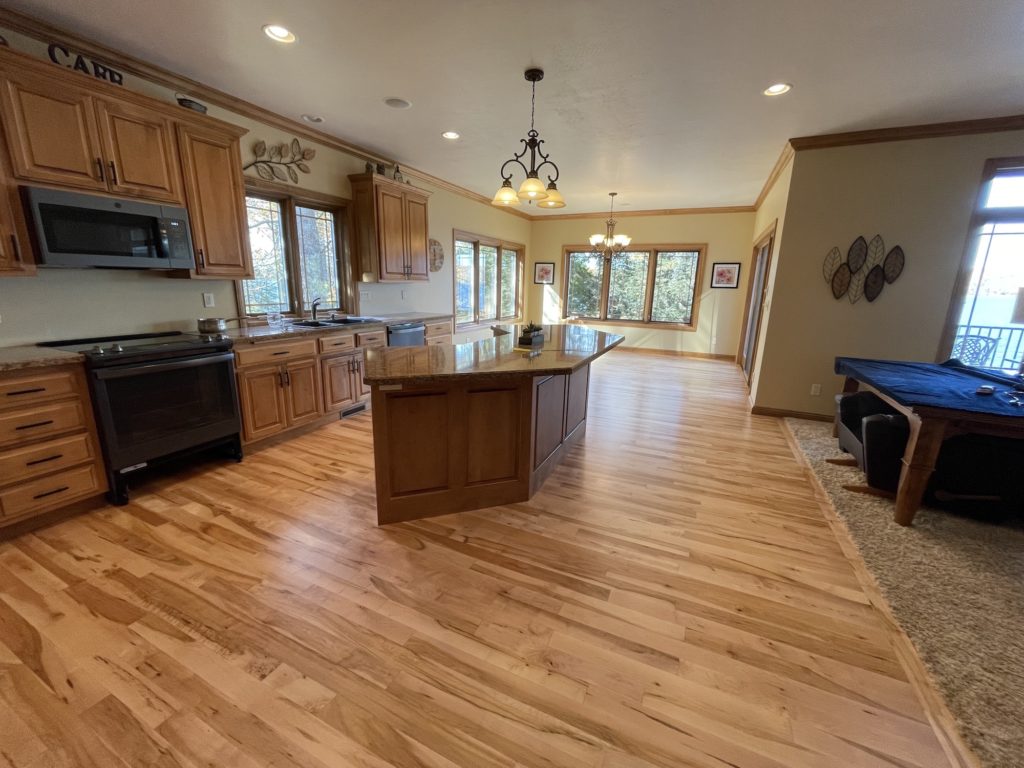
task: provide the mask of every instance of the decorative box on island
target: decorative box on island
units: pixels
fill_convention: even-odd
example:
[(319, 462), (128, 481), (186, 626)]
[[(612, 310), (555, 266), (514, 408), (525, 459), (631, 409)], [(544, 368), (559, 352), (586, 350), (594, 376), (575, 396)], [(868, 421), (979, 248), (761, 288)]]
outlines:
[(544, 343), (544, 332), (542, 326), (530, 322), (527, 326), (523, 326), (517, 342), (519, 346), (527, 347), (542, 346)]

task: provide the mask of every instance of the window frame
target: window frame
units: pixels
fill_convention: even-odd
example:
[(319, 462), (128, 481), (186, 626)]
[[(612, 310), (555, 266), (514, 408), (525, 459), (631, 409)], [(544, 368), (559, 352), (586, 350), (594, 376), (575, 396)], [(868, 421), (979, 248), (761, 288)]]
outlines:
[[(460, 230), (454, 228), (452, 239), (452, 286), (453, 316), (456, 322), (455, 329), (461, 331), (487, 327), (494, 323), (519, 323), (522, 317), (524, 290), (523, 280), (526, 261), (526, 248), (523, 244)], [(472, 321), (461, 323), (457, 321), (458, 282), (455, 260), (455, 241), (474, 243), (474, 279), (473, 283), (474, 309), (474, 316)], [(497, 281), (495, 287), (497, 318), (480, 320), (479, 310), (480, 270), (479, 265), (481, 245), (496, 247), (498, 251), (497, 260)], [(502, 254), (504, 250), (516, 252), (516, 272), (517, 276), (514, 314), (510, 316), (501, 316)]]
[[(245, 196), (279, 203), (281, 207), (286, 269), (288, 273), (288, 294), (289, 310), (281, 314), (287, 317), (303, 317), (307, 312), (303, 307), (302, 279), (296, 208), (301, 207), (327, 212), (333, 215), (340, 307), (321, 306), (319, 310), (358, 313), (358, 306), (356, 302), (347, 234), (348, 230), (349, 200), (343, 198), (307, 190), (294, 189), (281, 184), (246, 178)], [(234, 280), (236, 300), (239, 316), (247, 318), (260, 318), (266, 313), (247, 313), (242, 280)]]
[(1024, 208), (985, 208), (991, 183), (995, 177), (1006, 171), (1024, 168), (1024, 156), (987, 159), (985, 163), (971, 213), (967, 234), (956, 279), (948, 308), (944, 326), (935, 360), (939, 362), (949, 358), (955, 344), (961, 311), (970, 286), (975, 242), (983, 227), (989, 224), (1021, 220)]
[[(708, 243), (662, 244), (631, 244), (621, 250), (625, 252), (647, 252), (649, 257), (643, 320), (608, 319), (607, 315), (610, 296), (611, 273), (610, 260), (606, 258), (602, 276), (600, 303), (600, 318), (577, 316), (588, 324), (647, 327), (692, 332), (697, 330), (701, 295), (708, 248)], [(697, 270), (694, 279), (694, 290), (690, 323), (679, 323), (652, 320), (655, 280), (659, 253), (698, 252)], [(565, 321), (571, 317), (568, 313), (568, 302), (570, 253), (597, 253), (593, 246), (586, 244), (563, 245), (562, 256), (561, 317)]]

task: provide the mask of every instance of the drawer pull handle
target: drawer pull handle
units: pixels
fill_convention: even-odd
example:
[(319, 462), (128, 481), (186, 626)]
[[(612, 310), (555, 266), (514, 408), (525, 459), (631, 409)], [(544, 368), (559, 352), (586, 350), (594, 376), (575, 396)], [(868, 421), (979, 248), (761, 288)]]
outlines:
[(36, 500), (60, 493), (69, 490), (69, 486), (63, 486), (56, 489), (34, 495), (32, 499)]
[(288, 350), (284, 350), (286, 351), (281, 351), (273, 352), (272, 355), (274, 356), (278, 356), (287, 355), (291, 352)]
[(29, 467), (45, 463), (59, 459), (63, 457), (63, 454), (57, 454), (51, 456), (30, 461), (26, 462), (26, 466)]
[(10, 391), (6, 393), (6, 396), (17, 396), (41, 392), (45, 392), (47, 387), (36, 387), (22, 390)]
[(43, 421), (26, 424), (18, 426), (14, 429), (18, 430), (22, 430), (40, 427), (49, 425), (54, 423), (53, 419)]

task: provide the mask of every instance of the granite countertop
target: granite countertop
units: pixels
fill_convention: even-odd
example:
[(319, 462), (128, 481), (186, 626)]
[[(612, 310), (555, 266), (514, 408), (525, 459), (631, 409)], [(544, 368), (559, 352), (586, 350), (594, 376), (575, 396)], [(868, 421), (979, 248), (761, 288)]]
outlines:
[(281, 327), (259, 326), (228, 331), (227, 335), (236, 343), (255, 343), (272, 340), (286, 340), (329, 333), (347, 332), (352, 333), (379, 331), (389, 326), (401, 323), (450, 320), (454, 317), (450, 314), (436, 313), (419, 313), (412, 312), (384, 315), (376, 314), (371, 317), (379, 318), (380, 322), (330, 326), (311, 328), (297, 327), (287, 323)]
[(40, 347), (32, 345), (19, 346), (0, 348), (0, 372), (4, 372), (57, 365), (81, 363), (84, 359), (82, 355), (75, 352), (69, 352), (51, 348)]
[(517, 346), (518, 326), (506, 326), (511, 332), (507, 335), (466, 344), (419, 347), (399, 347), (370, 349), (366, 351), (364, 380), (372, 385), (429, 382), (459, 377), (502, 377), (512, 375), (546, 375), (570, 373), (609, 351), (624, 340), (623, 336), (599, 331), (580, 325), (544, 325), (545, 344), (531, 349)]

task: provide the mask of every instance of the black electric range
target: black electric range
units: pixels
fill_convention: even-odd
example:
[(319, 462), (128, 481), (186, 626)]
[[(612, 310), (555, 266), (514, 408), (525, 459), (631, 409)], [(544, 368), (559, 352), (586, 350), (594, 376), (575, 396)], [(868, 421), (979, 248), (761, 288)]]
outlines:
[(39, 345), (83, 354), (107, 469), (110, 490), (108, 496), (115, 505), (128, 503), (128, 476), (149, 465), (219, 447), (238, 460), (242, 458), (240, 417), (231, 339), (221, 334), (205, 335), (176, 332), (71, 339)]

